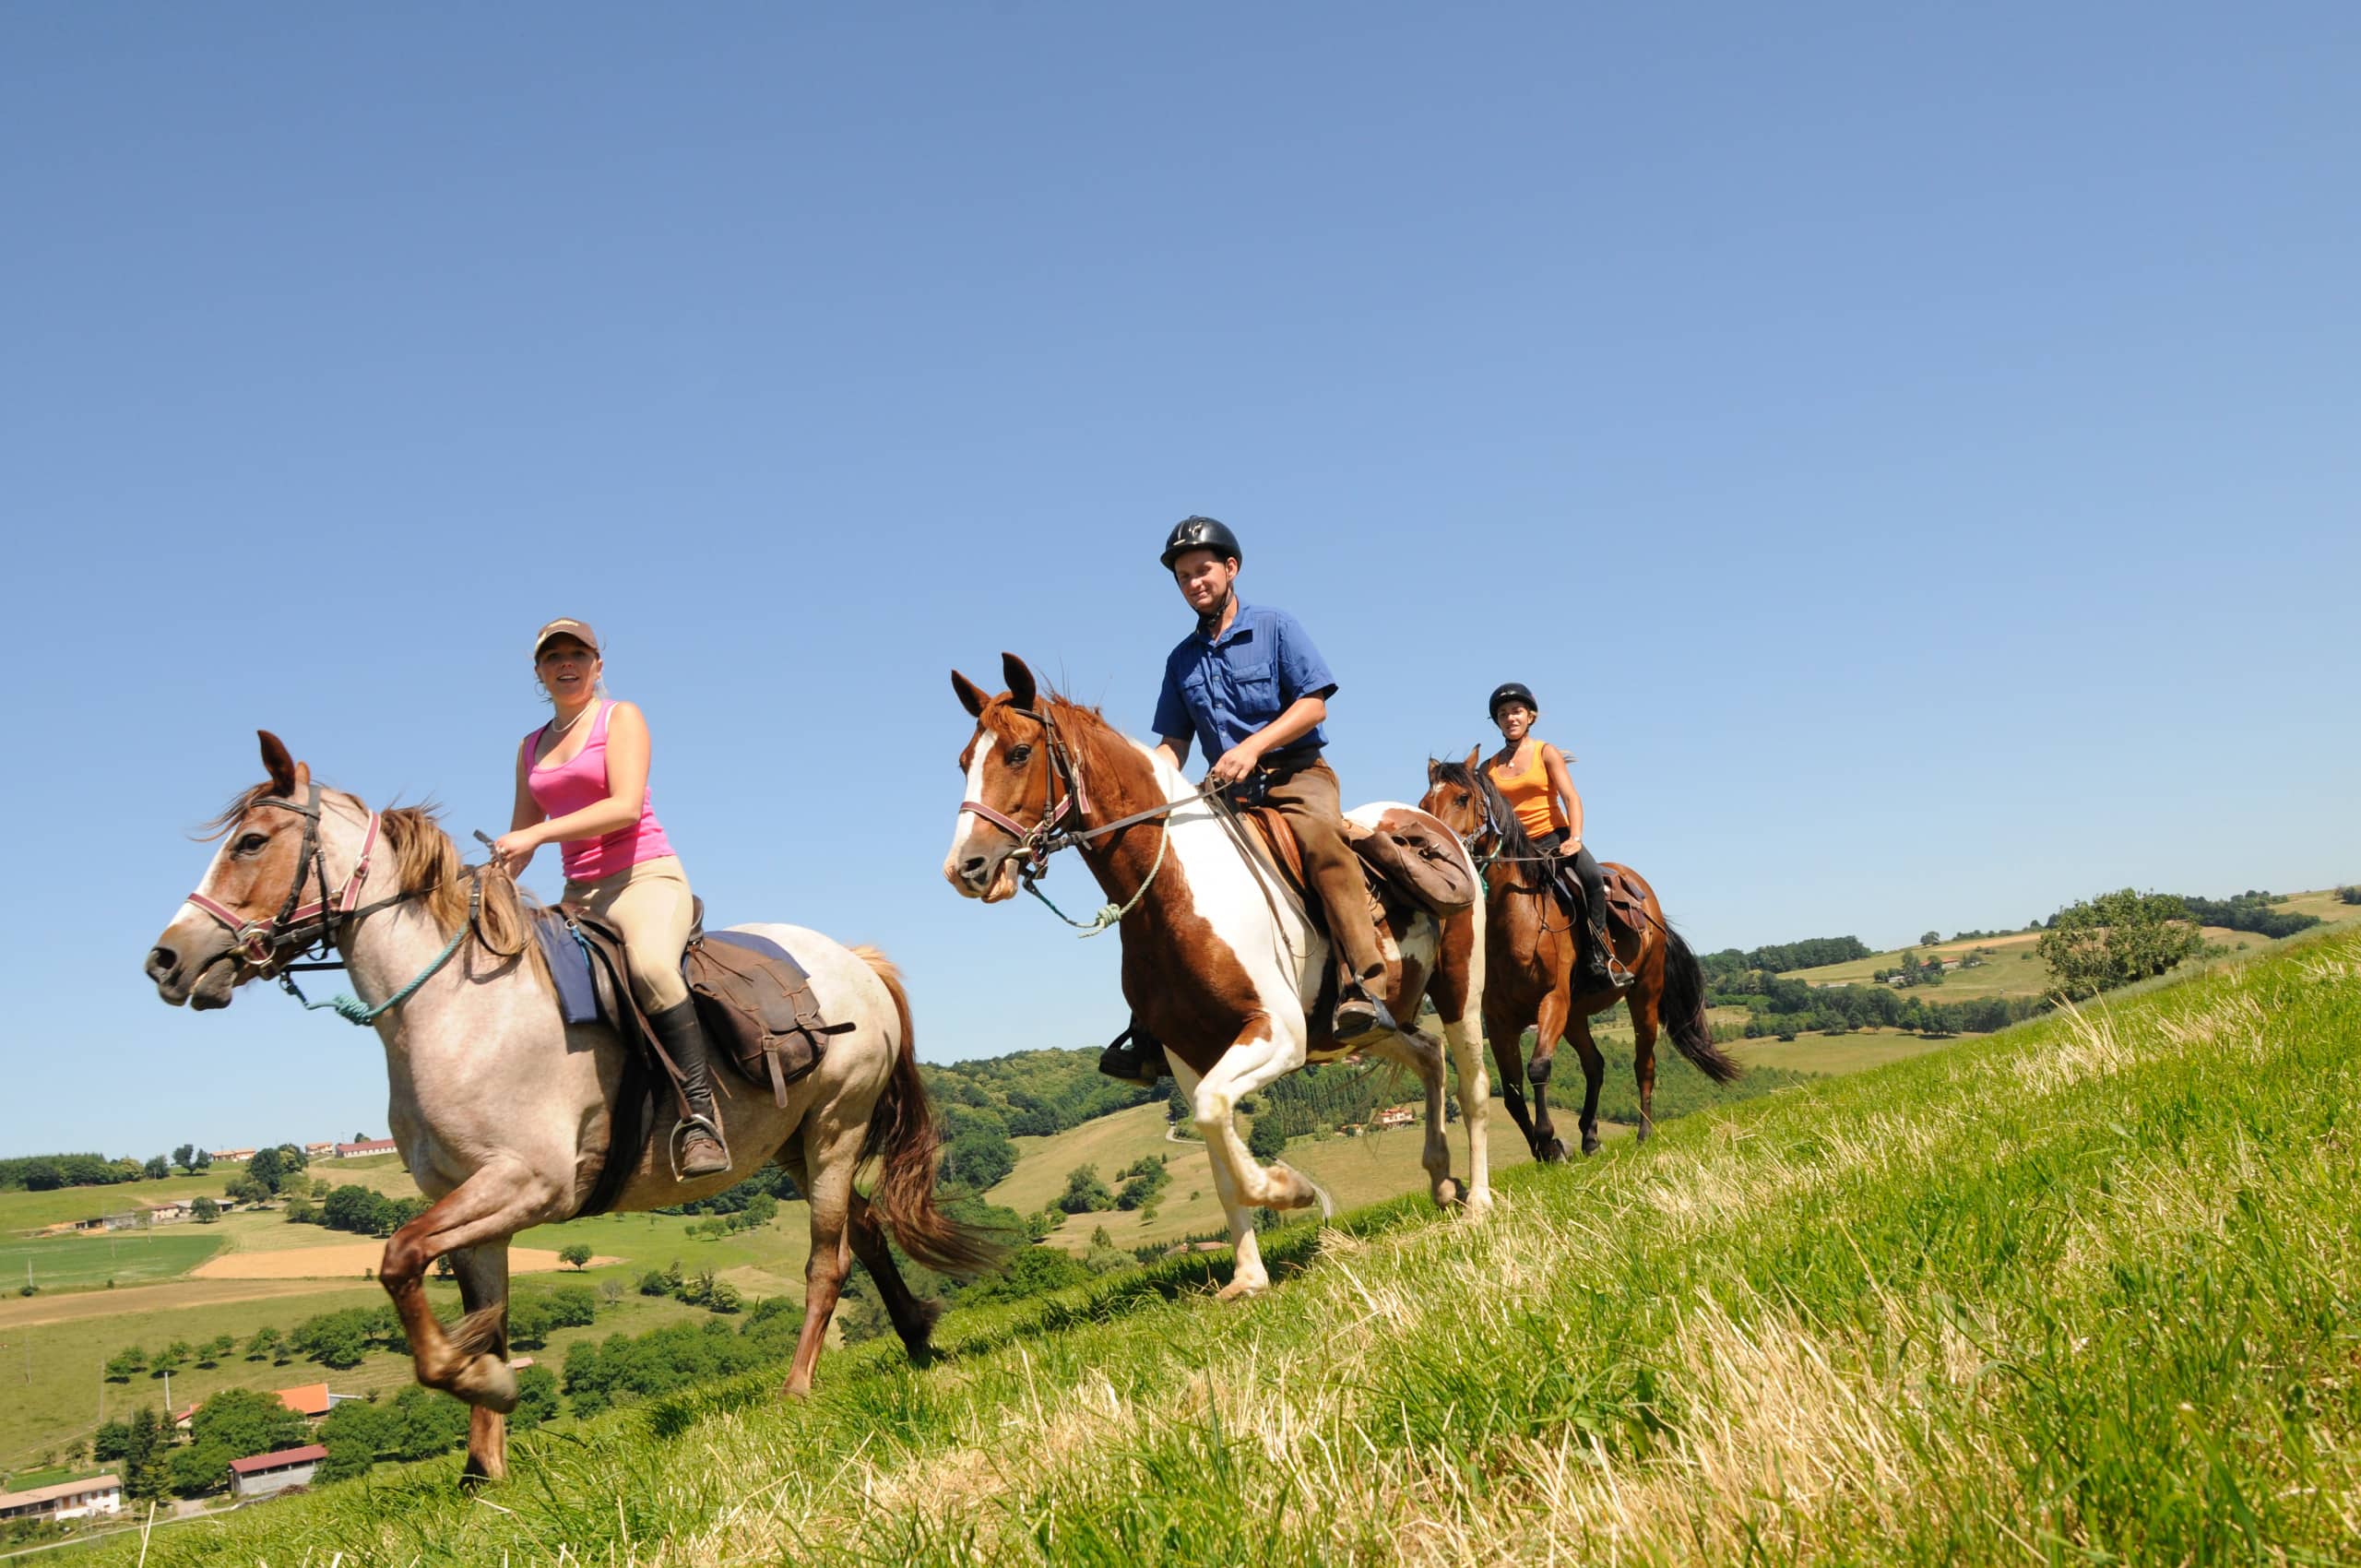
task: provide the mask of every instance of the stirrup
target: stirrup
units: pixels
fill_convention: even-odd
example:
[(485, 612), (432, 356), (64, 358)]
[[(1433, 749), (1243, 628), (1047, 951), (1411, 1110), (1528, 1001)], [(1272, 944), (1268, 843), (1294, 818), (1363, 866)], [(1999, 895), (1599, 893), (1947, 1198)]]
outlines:
[[(730, 1158), (726, 1139), (720, 1128), (706, 1117), (693, 1113), (678, 1120), (668, 1141), (668, 1158), (676, 1184), (691, 1179), (682, 1172), (680, 1156), (692, 1131), (701, 1130), (706, 1133), (722, 1151), (726, 1161)], [(725, 1172), (709, 1172), (706, 1175), (720, 1174)]]
[(1359, 1050), (1399, 1032), (1400, 1027), (1382, 1000), (1364, 987), (1358, 987), (1359, 997), (1340, 996), (1331, 1015), (1331, 1028), (1335, 1028), (1335, 1015), (1354, 1001), (1363, 1002), (1373, 1011), (1371, 1027), (1348, 1037), (1339, 1034), (1337, 1043), (1348, 1050)]

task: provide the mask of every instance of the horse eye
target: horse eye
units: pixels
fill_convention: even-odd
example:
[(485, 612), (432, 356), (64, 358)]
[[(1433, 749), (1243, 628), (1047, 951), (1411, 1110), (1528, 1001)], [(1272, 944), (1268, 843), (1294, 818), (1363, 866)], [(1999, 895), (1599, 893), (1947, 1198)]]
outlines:
[(1021, 743), (1010, 749), (1009, 761), (1012, 766), (1020, 766), (1028, 761), (1033, 750), (1029, 743)]
[(250, 833), (242, 837), (235, 847), (235, 852), (241, 855), (250, 855), (256, 852), (268, 842), (267, 837), (257, 833)]

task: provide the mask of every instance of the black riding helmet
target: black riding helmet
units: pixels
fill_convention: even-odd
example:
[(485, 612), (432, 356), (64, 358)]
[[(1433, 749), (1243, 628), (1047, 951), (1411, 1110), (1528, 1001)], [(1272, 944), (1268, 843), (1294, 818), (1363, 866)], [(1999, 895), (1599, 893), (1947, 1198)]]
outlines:
[(1501, 685), (1492, 692), (1488, 706), (1488, 716), (1497, 722), (1497, 715), (1502, 707), (1513, 702), (1520, 702), (1537, 715), (1540, 707), (1530, 688), (1522, 683), (1511, 682)]
[(1159, 559), (1162, 567), (1169, 572), (1179, 555), (1199, 548), (1212, 550), (1224, 558), (1242, 562), (1242, 551), (1235, 536), (1228, 527), (1215, 518), (1192, 515), (1173, 526)]

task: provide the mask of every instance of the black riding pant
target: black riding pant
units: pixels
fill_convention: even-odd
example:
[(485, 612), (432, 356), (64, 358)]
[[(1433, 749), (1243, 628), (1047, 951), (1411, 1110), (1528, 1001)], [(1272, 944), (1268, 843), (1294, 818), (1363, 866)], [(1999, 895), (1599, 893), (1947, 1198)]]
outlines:
[[(1569, 857), (1563, 857), (1553, 862), (1553, 868), (1570, 896), (1569, 901), (1584, 908), (1589, 925), (1596, 932), (1607, 929), (1607, 901), (1603, 875), (1594, 857), (1584, 845)], [(1556, 855), (1564, 843), (1564, 833), (1554, 830), (1534, 841), (1543, 852)], [(1574, 883), (1568, 886), (1564, 880), (1570, 872)]]

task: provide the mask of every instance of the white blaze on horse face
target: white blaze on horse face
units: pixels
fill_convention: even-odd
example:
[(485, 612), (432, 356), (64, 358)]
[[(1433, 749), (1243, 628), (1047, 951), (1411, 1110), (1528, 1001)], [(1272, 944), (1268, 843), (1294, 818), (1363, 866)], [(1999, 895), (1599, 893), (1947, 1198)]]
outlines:
[[(964, 804), (955, 819), (955, 833), (943, 867), (945, 877), (962, 897), (981, 898), (989, 904), (1014, 896), (1015, 879), (1009, 857), (1015, 844), (1006, 831), (967, 810)], [(991, 731), (979, 731), (970, 755), (963, 801), (983, 802), (987, 763), (997, 742)]]

